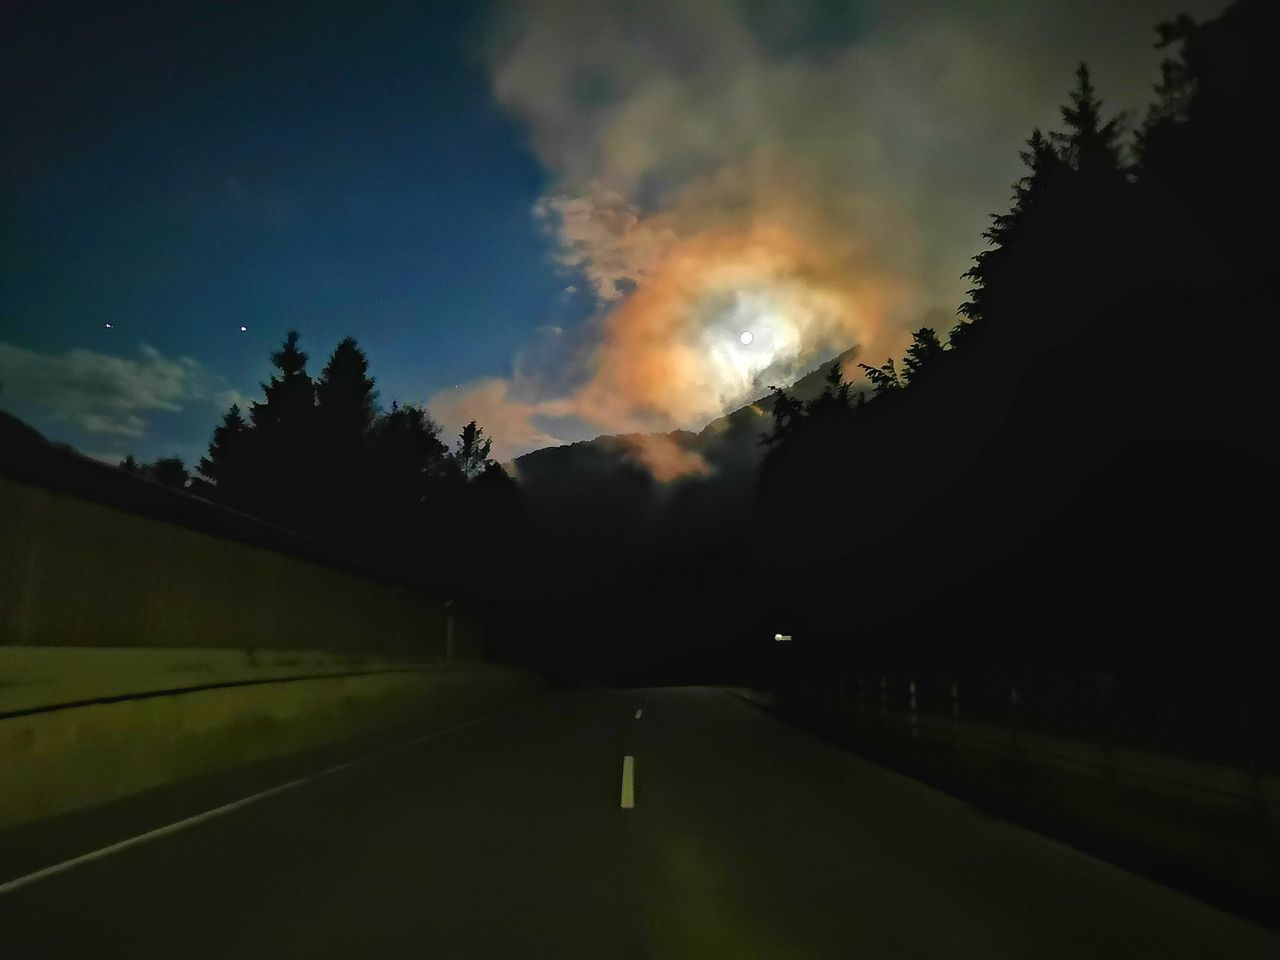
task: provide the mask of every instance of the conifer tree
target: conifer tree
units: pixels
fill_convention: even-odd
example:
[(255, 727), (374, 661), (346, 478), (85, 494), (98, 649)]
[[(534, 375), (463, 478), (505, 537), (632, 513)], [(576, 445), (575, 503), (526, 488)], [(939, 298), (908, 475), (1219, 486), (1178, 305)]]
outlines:
[(1118, 175), (1122, 169), (1120, 153), (1121, 117), (1117, 116), (1105, 121), (1102, 118), (1102, 103), (1093, 86), (1087, 65), (1081, 62), (1077, 70), (1077, 87), (1069, 95), (1070, 102), (1060, 108), (1066, 130), (1051, 134), (1051, 138), (1061, 160), (1076, 172), (1092, 177), (1106, 177)]
[(489, 438), (484, 437), (482, 428), (473, 420), (466, 425), (460, 434), (454, 460), (463, 478), (470, 481), (480, 476), (492, 461), (488, 458), (493, 441)]
[(222, 423), (215, 428), (206, 456), (202, 457), (197, 466), (198, 473), (204, 478), (217, 486), (219, 500), (229, 503), (234, 502), (241, 491), (246, 480), (249, 467), (247, 456), (247, 442), (250, 428), (243, 418), (238, 404), (233, 404), (225, 415)]
[(774, 424), (772, 433), (762, 433), (759, 438), (759, 445), (772, 446), (782, 443), (797, 433), (806, 415), (805, 404), (779, 387), (771, 386), (772, 413)]
[(376, 419), (369, 437), (369, 455), (372, 489), (375, 501), (382, 509), (404, 520), (416, 515), (442, 483), (449, 471), (449, 449), (439, 436), (441, 429), (422, 408), (393, 402), (390, 411)]
[[(1059, 156), (1050, 139), (1037, 128), (1033, 132), (1020, 156), (1028, 171), (1014, 185), (1013, 202), (1009, 213), (992, 215), (992, 225), (983, 235), (990, 248), (974, 256), (974, 265), (963, 275), (975, 283), (968, 293), (968, 300), (957, 310), (963, 321), (952, 330), (949, 340), (953, 346), (965, 341), (973, 333), (972, 326), (991, 312), (993, 298), (997, 300), (1011, 286), (1017, 286), (1016, 275), (1022, 266), (1015, 259), (1016, 252), (1024, 245), (1030, 232), (1052, 216), (1052, 198), (1061, 193), (1068, 169)], [(1005, 283), (1012, 278), (1014, 283)]]
[(250, 413), (253, 426), (270, 432), (281, 431), (301, 431), (311, 419), (315, 403), (315, 386), (306, 371), (307, 354), (299, 349), (299, 335), (297, 331), (289, 331), (281, 348), (271, 354), (271, 361), (278, 371), (267, 384), (261, 384), (266, 399), (261, 403), (253, 402)]
[(914, 382), (928, 365), (945, 351), (935, 331), (928, 327), (922, 327), (913, 333), (913, 341), (905, 353), (903, 377), (907, 383)]
[(316, 384), (317, 415), (327, 444), (337, 442), (349, 446), (357, 442), (371, 426), (374, 418), (375, 382), (368, 374), (368, 360), (353, 338), (347, 337), (338, 344)]
[(250, 415), (253, 426), (249, 445), (251, 483), (247, 495), (250, 508), (259, 514), (297, 529), (308, 529), (314, 526), (316, 513), (314, 479), (316, 464), (315, 419), (315, 385), (306, 370), (307, 354), (300, 350), (298, 332), (290, 331), (280, 349), (270, 356), (277, 372), (263, 387), (265, 401), (251, 405)]
[(879, 396), (901, 388), (903, 384), (894, 360), (890, 357), (879, 367), (874, 367), (864, 363), (859, 364), (860, 368), (864, 371), (873, 388), (874, 395)]

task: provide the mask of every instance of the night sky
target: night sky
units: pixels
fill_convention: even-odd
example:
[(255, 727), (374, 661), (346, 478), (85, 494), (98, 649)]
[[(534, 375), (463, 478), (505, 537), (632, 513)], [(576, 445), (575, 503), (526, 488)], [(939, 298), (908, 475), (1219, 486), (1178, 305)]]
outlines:
[(451, 431), (474, 415), (490, 428), (501, 456), (608, 431), (696, 426), (856, 343), (874, 360), (899, 351), (914, 325), (949, 326), (989, 212), (1006, 207), (1020, 145), (1035, 124), (1053, 125), (1079, 59), (1088, 59), (1110, 108), (1135, 108), (1148, 100), (1155, 76), (1154, 23), (1182, 11), (1211, 16), (1222, 3), (1149, 0), (1125, 5), (991, 2), (962, 11), (940, 2), (775, 5), (751, 2), (577, 4), (545, 1), (499, 6), (484, 3), (6, 4), (0, 38), (5, 94), (0, 111), (0, 406), (93, 456), (199, 456), (229, 402), (257, 397), (271, 351), (290, 327), (300, 329), (315, 375), (339, 338), (353, 334), (368, 353), (383, 401), (424, 402)]

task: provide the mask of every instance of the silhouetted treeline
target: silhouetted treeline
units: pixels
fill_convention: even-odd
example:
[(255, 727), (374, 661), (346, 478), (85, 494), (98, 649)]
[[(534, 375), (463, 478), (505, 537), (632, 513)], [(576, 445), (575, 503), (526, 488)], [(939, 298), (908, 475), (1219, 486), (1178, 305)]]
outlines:
[(451, 450), (425, 408), (393, 402), (388, 410), (380, 409), (367, 358), (352, 337), (340, 342), (317, 377), (310, 376), (298, 333), (292, 330), (272, 357), (273, 375), (262, 387), (263, 397), (245, 412), (233, 404), (219, 424), (191, 482), (181, 460), (169, 457), (144, 466), (129, 456), (121, 468), (308, 535), (365, 567), (449, 593), (467, 587), (462, 575), (489, 551), (500, 554), (519, 521), (521, 508), (516, 485), (490, 456), (491, 441), (475, 421), (467, 425)]
[(132, 475), (139, 476), (176, 489), (186, 489), (190, 480), (190, 475), (181, 458), (175, 456), (160, 458), (150, 463), (140, 463), (131, 454), (119, 464), (121, 470)]
[(1158, 43), (1169, 52), (1155, 101), (1132, 133), (1109, 111), (1082, 64), (1056, 132), (1032, 132), (1010, 211), (996, 216), (970, 272), (974, 287), (944, 348), (921, 330), (903, 366), (864, 367), (876, 393), (863, 404), (811, 404), (779, 419), (761, 478), (755, 544), (800, 588), (774, 597), (775, 617), (821, 638), (829, 656), (873, 662), (940, 662), (968, 657), (1037, 658), (1052, 650), (1088, 648), (1100, 662), (1129, 650), (1170, 650), (1208, 644), (1248, 645), (1263, 676), (1275, 677), (1269, 593), (1276, 566), (1270, 554), (1280, 527), (1275, 496), (1280, 474), (1273, 434), (1277, 411), (1271, 367), (1278, 348), (1265, 221), (1275, 204), (1274, 173), (1254, 139), (1269, 104), (1266, 4), (1242, 1), (1202, 26), (1184, 18), (1158, 28)]

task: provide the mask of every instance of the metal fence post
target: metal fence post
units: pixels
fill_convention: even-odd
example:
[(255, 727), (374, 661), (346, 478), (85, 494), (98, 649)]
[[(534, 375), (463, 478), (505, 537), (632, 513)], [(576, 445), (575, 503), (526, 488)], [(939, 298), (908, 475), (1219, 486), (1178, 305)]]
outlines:
[(1019, 692), (1016, 686), (1011, 686), (1010, 691), (1011, 713), (1011, 731), (1013, 748), (1017, 751), (1019, 744), (1019, 709), (1020, 697)]
[(953, 742), (958, 741), (959, 735), (959, 729), (960, 709), (958, 685), (955, 681), (950, 684), (952, 727)]
[(917, 690), (916, 682), (912, 678), (908, 685), (910, 716), (910, 731), (913, 738), (918, 738)]

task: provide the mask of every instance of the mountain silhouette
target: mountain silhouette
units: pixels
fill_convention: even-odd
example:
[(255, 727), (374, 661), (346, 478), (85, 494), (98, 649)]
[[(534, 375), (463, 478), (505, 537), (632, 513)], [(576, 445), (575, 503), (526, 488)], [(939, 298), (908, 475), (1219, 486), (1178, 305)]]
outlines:
[[(622, 476), (644, 467), (638, 451), (646, 441), (659, 440), (702, 460), (714, 471), (749, 472), (758, 467), (763, 455), (759, 442), (760, 435), (770, 429), (774, 397), (768, 394), (711, 421), (698, 431), (678, 430), (657, 434), (612, 434), (574, 443), (538, 449), (515, 458), (512, 464), (524, 490), (535, 501), (547, 497), (556, 498), (556, 489), (566, 484), (576, 488), (587, 482), (602, 482), (615, 473)], [(855, 347), (821, 363), (785, 389), (787, 393), (802, 400), (812, 400), (822, 393), (829, 371), (837, 362), (853, 373), (860, 350)]]

